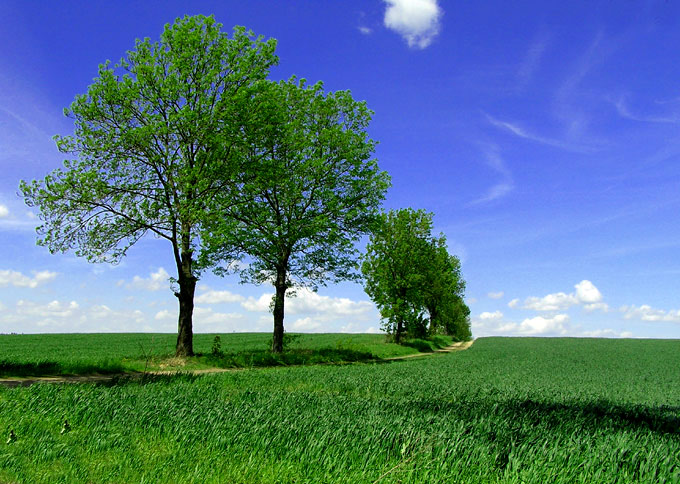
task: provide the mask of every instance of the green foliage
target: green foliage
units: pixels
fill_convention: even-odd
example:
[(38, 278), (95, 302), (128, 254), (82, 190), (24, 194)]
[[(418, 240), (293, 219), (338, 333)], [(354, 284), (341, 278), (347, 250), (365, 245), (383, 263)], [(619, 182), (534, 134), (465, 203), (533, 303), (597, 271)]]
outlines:
[[(365, 281), (365, 290), (378, 307), (383, 319), (383, 330), (394, 335), (398, 343), (406, 332), (410, 338), (424, 338), (429, 334), (443, 332), (464, 339), (469, 339), (469, 311), (465, 315), (462, 307), (466, 307), (462, 299), (465, 286), (458, 258), (448, 253), (444, 236), (432, 237), (432, 213), (408, 208), (382, 214), (366, 248), (361, 268)], [(427, 311), (429, 318), (424, 317)]]
[[(122, 381), (108, 385), (38, 385), (27, 388), (0, 389), (0, 426), (5, 440), (12, 428), (17, 439), (0, 450), (0, 481), (41, 483), (174, 482), (241, 482), (426, 483), (442, 482), (524, 484), (674, 483), (680, 481), (680, 373), (668, 370), (680, 366), (680, 341), (504, 338), (481, 338), (467, 351), (393, 363), (263, 369), (206, 376), (150, 377), (146, 382)], [(68, 419), (71, 431), (60, 434), (64, 419)]]
[(199, 272), (194, 263), (194, 252), (201, 250), (198, 234), (211, 197), (238, 189), (236, 176), (245, 169), (241, 150), (244, 126), (257, 120), (250, 118), (252, 99), (272, 65), (277, 63), (274, 40), (264, 41), (241, 27), (236, 27), (230, 39), (212, 17), (198, 16), (180, 18), (172, 25), (166, 25), (159, 41), (137, 40), (134, 48), (113, 67), (107, 62), (99, 66), (98, 75), (85, 94), (78, 95), (65, 114), (74, 120), (74, 136), (55, 136), (58, 149), (69, 156), (62, 169), (56, 169), (40, 181), (22, 182), (20, 188), (28, 205), (39, 209), (42, 225), (38, 227), (38, 243), (57, 253), (70, 250), (92, 262), (119, 262), (131, 246), (148, 233), (169, 242), (177, 267), (178, 298), (180, 302), (178, 354), (192, 355), (192, 313), (194, 289)]
[(365, 103), (353, 100), (349, 91), (324, 92), (321, 82), (308, 87), (304, 81), (292, 80), (266, 84), (255, 98), (255, 117), (261, 121), (246, 131), (246, 156), (257, 169), (247, 172), (250, 177), (240, 187), (238, 196), (230, 192), (214, 199), (215, 210), (225, 215), (208, 219), (201, 237), (208, 248), (202, 260), (203, 266), (216, 266), (218, 274), (227, 271), (217, 263), (232, 256), (232, 246), (248, 257), (249, 264), (240, 269), (243, 282), (273, 283), (276, 288), (273, 310), (275, 327), (273, 349), (281, 352), (285, 294), (289, 288), (303, 285), (315, 289), (321, 284), (356, 278), (357, 241), (369, 230), (389, 185), (389, 175), (379, 170), (376, 160), (371, 158), (375, 145), (366, 132), (372, 114)]
[(223, 354), (222, 349), (221, 343), (221, 339), (220, 335), (215, 335), (211, 349), (211, 355), (215, 356), (219, 356)]

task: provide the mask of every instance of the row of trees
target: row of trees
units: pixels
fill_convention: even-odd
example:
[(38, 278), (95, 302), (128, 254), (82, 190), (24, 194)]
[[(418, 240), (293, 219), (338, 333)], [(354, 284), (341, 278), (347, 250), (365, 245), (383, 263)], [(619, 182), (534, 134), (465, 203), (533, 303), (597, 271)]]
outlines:
[[(93, 262), (118, 262), (138, 240), (149, 233), (168, 242), (175, 262), (174, 292), (179, 304), (177, 356), (192, 356), (194, 292), (201, 273), (209, 268), (222, 275), (237, 267), (244, 282), (271, 282), (276, 290), (272, 305), (274, 318), (273, 351), (282, 352), (285, 293), (293, 286), (317, 287), (328, 282), (358, 278), (356, 242), (373, 228), (390, 181), (372, 157), (375, 145), (365, 132), (373, 113), (347, 91), (325, 93), (321, 82), (310, 86), (295, 78), (278, 82), (267, 80), (270, 68), (278, 63), (274, 39), (266, 40), (236, 26), (230, 38), (212, 17), (188, 16), (166, 26), (158, 42), (142, 39), (114, 66), (104, 63), (86, 93), (78, 96), (65, 113), (74, 120), (74, 134), (55, 137), (58, 149), (69, 156), (62, 169), (54, 170), (43, 179), (20, 183), (26, 204), (39, 208), (42, 224), (38, 229), (38, 242), (56, 253), (71, 250)], [(450, 307), (433, 295), (430, 311), (431, 328), (445, 320)], [(237, 266), (232, 263), (245, 257), (250, 264)]]
[(55, 252), (71, 250), (93, 262), (118, 262), (139, 239), (149, 233), (169, 242), (176, 266), (175, 294), (179, 302), (177, 356), (193, 355), (193, 316), (195, 286), (202, 270), (233, 267), (232, 261), (247, 256), (250, 263), (242, 271), (243, 280), (270, 281), (275, 285), (273, 351), (282, 351), (285, 292), (296, 284), (312, 285), (353, 277), (351, 268), (357, 256), (355, 242), (368, 231), (389, 185), (389, 178), (371, 157), (375, 144), (365, 133), (372, 114), (363, 102), (354, 101), (348, 91), (325, 94), (321, 84), (309, 86), (295, 78), (279, 82), (267, 81), (270, 68), (278, 62), (273, 38), (266, 41), (237, 26), (230, 38), (210, 16), (185, 17), (165, 27), (158, 43), (140, 39), (117, 65), (104, 64), (85, 94), (79, 95), (65, 113), (75, 121), (74, 135), (56, 137), (58, 149), (71, 157), (42, 180), (20, 183), (26, 203), (39, 208), (42, 224), (38, 229), (38, 243)]
[(461, 341), (471, 338), (469, 316), (470, 311), (463, 301), (465, 285), (461, 272), (459, 259), (448, 252), (444, 235), (432, 236), (432, 214), (422, 210), (402, 209), (382, 214), (367, 246), (361, 269), (365, 279), (365, 289), (380, 311), (383, 321), (383, 329), (394, 336), (396, 342), (400, 342), (405, 334), (414, 339), (437, 333), (446, 333)]

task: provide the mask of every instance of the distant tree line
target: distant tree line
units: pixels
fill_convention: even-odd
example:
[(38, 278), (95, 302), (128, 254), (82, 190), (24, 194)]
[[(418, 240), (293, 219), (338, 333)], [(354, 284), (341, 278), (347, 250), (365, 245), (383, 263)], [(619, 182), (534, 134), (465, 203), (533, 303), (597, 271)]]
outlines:
[(384, 213), (379, 218), (366, 249), (361, 268), (365, 281), (365, 290), (378, 307), (383, 320), (383, 329), (394, 336), (395, 342), (400, 342), (405, 337), (420, 338), (439, 333), (449, 334), (460, 341), (471, 338), (469, 316), (470, 311), (463, 301), (465, 285), (461, 272), (460, 262), (457, 257), (448, 253), (445, 236), (432, 236), (432, 213), (408, 208)]

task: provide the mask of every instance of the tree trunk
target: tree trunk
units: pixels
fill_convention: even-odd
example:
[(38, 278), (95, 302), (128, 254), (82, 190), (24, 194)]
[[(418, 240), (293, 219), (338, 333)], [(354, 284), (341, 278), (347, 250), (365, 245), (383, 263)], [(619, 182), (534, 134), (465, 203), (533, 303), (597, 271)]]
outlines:
[(181, 256), (181, 262), (178, 267), (178, 278), (179, 292), (174, 293), (179, 301), (178, 333), (176, 347), (176, 356), (180, 357), (193, 356), (193, 325), (192, 321), (194, 305), (194, 296), (197, 279), (192, 272), (192, 252), (183, 250)]
[(396, 344), (400, 344), (401, 342), (403, 330), (404, 325), (402, 320), (399, 316), (395, 333), (395, 342)]
[(277, 269), (277, 276), (275, 284), (276, 291), (273, 314), (274, 318), (274, 327), (272, 343), (272, 353), (281, 353), (283, 350), (283, 343), (284, 327), (283, 323), (284, 319), (284, 313), (285, 293), (287, 289), (286, 274), (285, 269)]

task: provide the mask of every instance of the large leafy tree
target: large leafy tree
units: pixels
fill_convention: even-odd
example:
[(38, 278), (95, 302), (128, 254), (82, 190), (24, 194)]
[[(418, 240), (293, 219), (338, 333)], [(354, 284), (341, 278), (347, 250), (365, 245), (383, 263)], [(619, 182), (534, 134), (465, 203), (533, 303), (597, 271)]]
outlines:
[[(446, 332), (453, 327), (451, 320), (461, 311), (462, 296), (465, 285), (461, 275), (459, 259), (449, 254), (444, 236), (432, 237), (432, 213), (408, 208), (382, 214), (379, 223), (370, 238), (362, 264), (366, 292), (377, 305), (383, 319), (383, 327), (388, 333), (393, 334), (396, 342), (400, 342), (405, 334), (414, 337), (424, 337), (428, 333), (441, 329)], [(424, 317), (427, 312), (430, 318)]]
[(236, 27), (230, 38), (210, 16), (187, 16), (165, 27), (159, 41), (141, 40), (112, 68), (108, 62), (99, 67), (98, 76), (85, 94), (79, 95), (65, 113), (75, 121), (74, 135), (56, 137), (58, 149), (71, 157), (64, 162), (64, 168), (53, 171), (42, 180), (20, 184), (27, 205), (38, 207), (43, 224), (38, 228), (38, 242), (54, 252), (74, 249), (76, 254), (94, 262), (118, 262), (132, 245), (148, 232), (170, 243), (177, 270), (175, 294), (179, 301), (178, 334), (176, 352), (178, 356), (193, 355), (192, 322), (194, 292), (199, 273), (194, 262), (202, 247), (197, 236), (211, 199), (217, 192), (224, 198), (235, 189), (243, 169), (243, 130), (250, 122), (251, 104), (257, 90), (276, 61), (274, 40), (263, 41), (241, 27)]
[(372, 114), (363, 102), (356, 102), (348, 91), (325, 93), (321, 82), (308, 87), (305, 81), (294, 79), (269, 84), (265, 91), (260, 92), (255, 115), (260, 119), (247, 133), (249, 158), (257, 164), (257, 176), (244, 182), (239, 198), (215, 199), (224, 218), (211, 218), (202, 237), (209, 250), (205, 252), (208, 266), (232, 255), (230, 242), (235, 241), (242, 254), (247, 256), (249, 264), (240, 270), (243, 281), (258, 283), (269, 282), (276, 288), (272, 304), (274, 322), (272, 351), (281, 353), (283, 346), (285, 297), (288, 290), (301, 285), (315, 289), (321, 284), (356, 278), (357, 240), (370, 230), (390, 182), (388, 175), (380, 170), (372, 156), (375, 144), (367, 135), (366, 130)]

